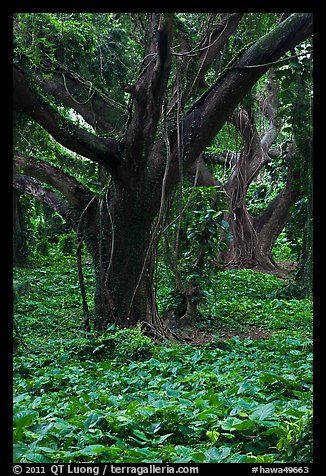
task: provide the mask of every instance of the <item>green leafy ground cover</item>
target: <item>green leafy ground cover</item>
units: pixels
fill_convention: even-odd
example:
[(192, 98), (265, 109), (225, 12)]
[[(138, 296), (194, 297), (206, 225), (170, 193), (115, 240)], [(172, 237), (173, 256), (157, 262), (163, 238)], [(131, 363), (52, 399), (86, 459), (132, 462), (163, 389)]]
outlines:
[[(76, 271), (72, 261), (40, 269), (15, 270), (15, 284), (16, 294), (15, 317), (27, 347), (20, 346), (14, 358), (14, 458), (16, 462), (253, 462), (312, 462), (312, 309), (310, 300), (294, 300), (288, 292), (284, 282), (276, 277), (247, 270), (219, 273), (206, 291), (206, 300), (202, 307), (202, 321), (198, 323), (198, 329), (210, 329), (214, 338), (204, 345), (170, 344), (155, 345), (137, 330), (119, 330), (112, 327), (105, 336), (84, 339), (79, 328), (82, 318)], [(263, 329), (267, 338), (241, 338), (235, 334), (254, 328)], [(85, 266), (86, 281), (92, 282), (92, 271)], [(232, 338), (226, 338), (229, 331), (233, 332)]]

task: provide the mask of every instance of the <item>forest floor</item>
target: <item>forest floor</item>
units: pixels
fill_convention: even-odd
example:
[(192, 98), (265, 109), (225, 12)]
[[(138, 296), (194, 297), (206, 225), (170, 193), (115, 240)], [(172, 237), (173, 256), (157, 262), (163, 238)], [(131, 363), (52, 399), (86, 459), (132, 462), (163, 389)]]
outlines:
[[(143, 463), (283, 463), (288, 462), (307, 463), (312, 461), (312, 300), (295, 297), (286, 279), (252, 270), (232, 270), (216, 273), (206, 282), (198, 319), (193, 327), (179, 331), (182, 342), (165, 341), (155, 344), (138, 330), (110, 327), (105, 335), (85, 337), (82, 329), (83, 317), (77, 271), (72, 258), (23, 269), (14, 269), (15, 308), (14, 318), (26, 346), (19, 345), (13, 359), (14, 381), (14, 463), (76, 463), (80, 462)], [(158, 288), (159, 310), (162, 314), (174, 293), (163, 269)], [(94, 291), (94, 279), (91, 266), (84, 269), (88, 298), (91, 304)]]
[(218, 333), (214, 333), (208, 328), (207, 330), (199, 329), (195, 327), (189, 327), (178, 332), (177, 335), (184, 343), (192, 345), (204, 345), (212, 341), (218, 337), (221, 341), (229, 339), (233, 337), (237, 336), (241, 339), (251, 338), (252, 340), (259, 339), (269, 339), (270, 334), (263, 330), (257, 326), (253, 326), (249, 327), (246, 331), (223, 329), (224, 328), (219, 329)]
[[(231, 330), (227, 326), (226, 328), (220, 327), (216, 330), (212, 329), (211, 325), (208, 325), (207, 328), (199, 328), (195, 325), (181, 329), (176, 333), (178, 338), (185, 343), (192, 345), (205, 345), (218, 337), (221, 341), (229, 339), (236, 336), (240, 339), (244, 339), (249, 338), (253, 340), (258, 339), (267, 339), (270, 337), (270, 333), (256, 325), (248, 326), (244, 329)], [(288, 281), (291, 280), (291, 273), (297, 269), (299, 264), (298, 262), (290, 261), (279, 261), (277, 264), (278, 268), (274, 270), (266, 269), (258, 266), (252, 269), (252, 271), (278, 277), (280, 279)]]
[(259, 266), (252, 268), (255, 271), (267, 274), (278, 276), (278, 277), (286, 279), (290, 277), (290, 273), (297, 270), (299, 264), (298, 262), (288, 261), (280, 261), (275, 264), (277, 264), (277, 268), (270, 270), (272, 269), (267, 269), (263, 267)]

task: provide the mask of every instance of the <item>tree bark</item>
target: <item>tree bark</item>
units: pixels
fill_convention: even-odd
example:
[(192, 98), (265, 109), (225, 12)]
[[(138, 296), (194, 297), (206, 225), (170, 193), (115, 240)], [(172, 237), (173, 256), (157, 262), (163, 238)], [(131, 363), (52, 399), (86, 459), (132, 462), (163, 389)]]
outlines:
[(80, 236), (82, 236), (93, 259), (95, 278), (95, 307), (94, 324), (96, 329), (101, 330), (105, 329), (108, 324), (113, 322), (120, 326), (129, 327), (134, 326), (139, 323), (145, 326), (158, 329), (162, 326), (158, 314), (153, 288), (153, 272), (154, 268), (151, 223), (147, 222), (141, 218), (146, 213), (141, 204), (137, 204), (126, 195), (117, 193), (112, 187), (104, 198), (96, 199), (85, 216), (81, 228)]

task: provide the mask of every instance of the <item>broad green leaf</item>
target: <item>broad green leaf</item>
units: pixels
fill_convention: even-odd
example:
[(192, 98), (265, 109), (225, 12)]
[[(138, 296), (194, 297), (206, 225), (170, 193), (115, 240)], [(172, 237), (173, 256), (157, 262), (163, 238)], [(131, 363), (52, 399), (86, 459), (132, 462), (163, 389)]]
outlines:
[(194, 452), (192, 455), (192, 461), (195, 462), (201, 463), (205, 462), (206, 458), (205, 454), (201, 452)]
[(262, 404), (257, 407), (248, 417), (252, 420), (256, 420), (261, 421), (259, 420), (264, 420), (272, 416), (275, 412), (275, 406), (272, 402), (267, 404)]
[(189, 436), (187, 437), (196, 435), (195, 434), (195, 430), (189, 426), (187, 425), (185, 425), (177, 424), (177, 427), (180, 432), (184, 435)]
[(44, 455), (40, 454), (34, 454), (28, 453), (24, 455), (24, 460), (28, 461), (26, 462), (39, 463), (49, 463), (54, 461)]
[(249, 420), (245, 420), (238, 423), (234, 424), (234, 427), (238, 430), (246, 430), (250, 428), (255, 427), (255, 423), (253, 421)]
[(71, 454), (78, 455), (93, 455), (103, 453), (106, 449), (107, 448), (103, 445), (90, 445), (82, 449), (78, 450)]
[(192, 448), (187, 446), (181, 445), (175, 445), (175, 450), (177, 454), (178, 455), (174, 457), (173, 462), (180, 463), (187, 463), (191, 461), (192, 460), (193, 450)]
[(139, 414), (143, 416), (151, 416), (155, 414), (155, 409), (152, 407), (148, 406), (144, 406), (144, 407), (138, 409), (137, 412)]
[(236, 429), (236, 424), (242, 423), (242, 420), (239, 419), (235, 417), (228, 417), (228, 418), (221, 422), (220, 421), (220, 425), (223, 430), (227, 430), (232, 431), (235, 429)]
[(148, 430), (154, 434), (155, 433), (160, 430), (160, 429), (162, 425), (162, 423), (160, 422), (154, 422), (156, 423), (152, 423), (148, 428)]
[(231, 448), (229, 447), (220, 447), (218, 448), (214, 447), (204, 452), (206, 453), (205, 454), (206, 458), (206, 462), (220, 462), (224, 460), (231, 452)]
[(202, 354), (201, 351), (196, 351), (192, 356), (191, 361), (195, 363), (196, 363), (202, 358)]
[(239, 388), (237, 392), (237, 394), (240, 394), (244, 392), (253, 386), (252, 382), (249, 380), (245, 380), (240, 383)]
[(206, 434), (212, 442), (213, 443), (215, 444), (217, 441), (220, 435), (220, 432), (216, 431), (217, 430), (213, 430), (211, 431), (207, 431)]
[(46, 422), (38, 424), (35, 425), (31, 428), (33, 432), (42, 436), (47, 434), (54, 426), (54, 423), (52, 422)]
[(60, 418), (59, 418), (55, 420), (54, 425), (55, 428), (60, 431), (62, 430), (65, 432), (71, 431), (72, 429), (76, 428), (75, 426), (68, 422)]
[(37, 449), (39, 451), (43, 451), (45, 453), (50, 453), (48, 454), (55, 453), (58, 451), (54, 448), (52, 448), (48, 446), (38, 446)]
[(89, 415), (87, 419), (85, 420), (84, 424), (85, 428), (95, 428), (93, 427), (100, 428), (105, 428), (109, 425), (108, 424), (106, 420), (103, 416), (103, 415), (98, 413), (94, 413), (94, 414)]
[(140, 439), (146, 442), (147, 442), (151, 441), (151, 437), (150, 439), (143, 431), (136, 429), (134, 429), (132, 433)]
[(13, 446), (13, 462), (16, 463), (21, 461), (21, 457), (28, 451), (28, 446), (25, 444), (21, 442), (17, 443), (16, 442)]
[(156, 444), (160, 444), (162, 443), (168, 438), (173, 435), (173, 433), (170, 433), (163, 435), (159, 437), (156, 440), (155, 438), (155, 442)]
[(22, 411), (14, 414), (13, 423), (15, 428), (21, 428), (29, 426), (35, 419), (39, 414), (37, 411), (24, 410)]
[(14, 395), (13, 402), (15, 403), (19, 403), (24, 400), (29, 398), (29, 394), (27, 393), (23, 393), (23, 394), (15, 396)]
[(158, 400), (152, 400), (151, 403), (155, 408), (165, 408), (166, 406), (167, 401), (166, 403), (166, 401), (161, 399), (156, 399)]

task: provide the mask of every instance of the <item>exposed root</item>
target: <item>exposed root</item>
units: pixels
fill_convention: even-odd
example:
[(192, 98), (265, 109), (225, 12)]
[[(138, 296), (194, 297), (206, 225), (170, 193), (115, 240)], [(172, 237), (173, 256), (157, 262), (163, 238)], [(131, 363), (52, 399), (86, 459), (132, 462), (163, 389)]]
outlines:
[(145, 333), (151, 337), (154, 341), (158, 343), (164, 341), (171, 340), (175, 340), (181, 342), (185, 342), (186, 339), (180, 337), (167, 326), (163, 322), (160, 317), (162, 325), (158, 327), (152, 324), (147, 321), (142, 321), (140, 324)]

